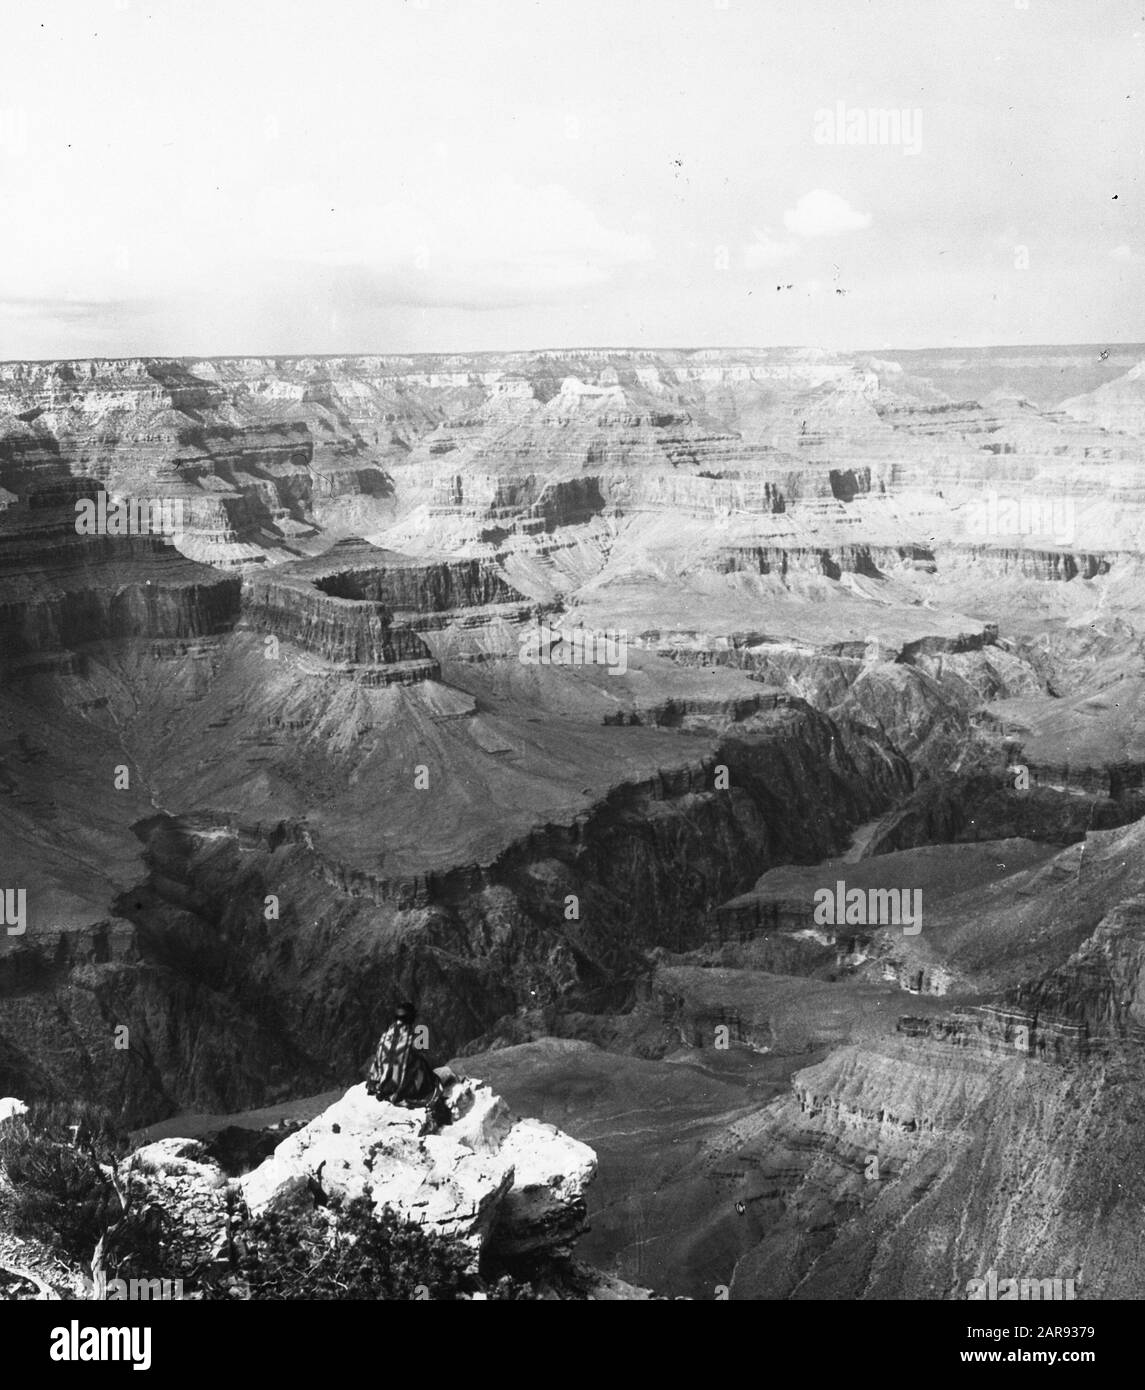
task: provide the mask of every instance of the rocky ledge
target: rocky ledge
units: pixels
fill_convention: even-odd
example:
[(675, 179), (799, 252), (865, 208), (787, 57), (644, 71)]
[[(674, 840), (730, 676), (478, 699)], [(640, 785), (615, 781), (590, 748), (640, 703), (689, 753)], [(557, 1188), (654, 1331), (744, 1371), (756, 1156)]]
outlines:
[(544, 1282), (553, 1298), (648, 1299), (649, 1293), (571, 1261), (572, 1244), (586, 1228), (585, 1192), (598, 1167), (595, 1152), (548, 1123), (516, 1117), (488, 1085), (441, 1070), (451, 1122), (436, 1132), (423, 1110), (407, 1110), (372, 1098), (360, 1083), (303, 1128), (285, 1138), (268, 1158), (240, 1179), (230, 1179), (200, 1140), (169, 1137), (136, 1150), (130, 1161), (148, 1184), (150, 1198), (170, 1211), (206, 1265), (223, 1256), (235, 1207), (254, 1216), (367, 1197), (379, 1215), (387, 1209), (438, 1234), (461, 1238), (473, 1250), (473, 1268), (487, 1255), (500, 1262), (528, 1255), (535, 1270), (538, 1256), (548, 1267)]
[(244, 587), (243, 615), (246, 628), (288, 642), (320, 662), (322, 673), (349, 677), (364, 685), (408, 684), (441, 678), (440, 666), (419, 632), (455, 624), (464, 627), (482, 626), (500, 618), (518, 622), (535, 611), (486, 561), (460, 560), (430, 564), (353, 538), (336, 543), (324, 556), (281, 564), (268, 573), (249, 574)]
[(566, 1254), (585, 1226), (585, 1190), (597, 1171), (594, 1151), (549, 1124), (514, 1117), (505, 1102), (480, 1081), (449, 1079), (446, 1098), (454, 1121), (437, 1133), (427, 1132), (424, 1111), (403, 1109), (371, 1098), (362, 1084), (354, 1087), (310, 1124), (282, 1142), (272, 1155), (241, 1180), (244, 1198), (253, 1215), (333, 1198), (369, 1197), (380, 1214), (386, 1207), (441, 1234), (462, 1237), (478, 1252), (509, 1256), (539, 1251)]

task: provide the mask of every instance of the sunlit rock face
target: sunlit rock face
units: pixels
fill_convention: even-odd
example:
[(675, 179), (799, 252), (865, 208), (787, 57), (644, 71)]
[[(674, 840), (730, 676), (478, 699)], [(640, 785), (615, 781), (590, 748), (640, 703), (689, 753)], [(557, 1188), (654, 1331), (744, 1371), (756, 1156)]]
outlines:
[(445, 1091), (451, 1122), (427, 1133), (424, 1111), (413, 1112), (372, 1099), (361, 1085), (277, 1147), (273, 1155), (241, 1180), (244, 1199), (254, 1214), (311, 1205), (316, 1188), (328, 1199), (368, 1197), (379, 1213), (387, 1208), (442, 1235), (461, 1237), (479, 1253), (485, 1248), (504, 1257), (540, 1252), (568, 1254), (584, 1226), (585, 1190), (595, 1174), (596, 1161), (591, 1149), (543, 1122), (513, 1117), (504, 1101), (478, 1082), (451, 1080)]
[[(1134, 846), (1145, 790), (1140, 742), (1145, 350), (1042, 349), (852, 355), (785, 349), (37, 362), (0, 364), (0, 901), (0, 1090), (24, 1098), (86, 1094), (139, 1125), (177, 1112), (231, 1113), (352, 1084), (396, 1001), (418, 999), (438, 1058), (480, 1051), (509, 1101), (598, 1149), (607, 1201), (584, 1246), (627, 1277), (702, 1298), (719, 1285), (747, 1298), (900, 1288), (890, 1277), (853, 1284), (872, 1252), (905, 1269), (910, 1183), (937, 1166), (950, 1213), (963, 1198), (1008, 1220), (1031, 1260), (1086, 1263), (1069, 1236), (1039, 1244), (1033, 1207), (997, 1205), (1012, 1171), (986, 1151), (1008, 1123), (1051, 1156), (1085, 1087), (1095, 1095), (1081, 1144), (1120, 1143), (1115, 1103), (1136, 1104), (1122, 1059), (1137, 1042)], [(882, 921), (817, 923), (814, 894), (851, 876), (858, 887), (922, 892), (921, 931)], [(79, 524), (137, 502), (177, 509), (179, 524), (161, 532)], [(990, 1254), (983, 1224), (948, 1283), (917, 1296), (946, 1296)], [(649, 1110), (644, 1153), (612, 1122), (626, 1105)], [(697, 1095), (686, 1164), (666, 1113)], [(1084, 1276), (1114, 1289), (1112, 1226)], [(1005, 1106), (1020, 1081), (1043, 1111)], [(1061, 1200), (1099, 1201), (1066, 1175)], [(890, 1179), (862, 1177), (871, 1150)]]

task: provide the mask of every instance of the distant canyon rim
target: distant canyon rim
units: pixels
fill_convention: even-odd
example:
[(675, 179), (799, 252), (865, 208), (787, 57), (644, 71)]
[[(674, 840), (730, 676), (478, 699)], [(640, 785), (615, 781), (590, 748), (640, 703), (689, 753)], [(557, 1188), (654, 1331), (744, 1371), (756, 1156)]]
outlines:
[[(1026, 1281), (1072, 1280), (1079, 1299), (1140, 1296), (1145, 1013), (1145, 345), (838, 352), (815, 349), (567, 350), (461, 355), (91, 359), (0, 364), (0, 1095), (90, 1098), (149, 1135), (186, 1134), (276, 1108), (308, 1119), (362, 1071), (398, 1000), (416, 999), (433, 1055), (597, 1151), (584, 1258), (658, 1294), (744, 1299), (958, 1299), (993, 1270)], [(841, 883), (870, 902), (913, 902), (918, 926), (816, 909)], [(132, 507), (170, 525), (121, 526)]]

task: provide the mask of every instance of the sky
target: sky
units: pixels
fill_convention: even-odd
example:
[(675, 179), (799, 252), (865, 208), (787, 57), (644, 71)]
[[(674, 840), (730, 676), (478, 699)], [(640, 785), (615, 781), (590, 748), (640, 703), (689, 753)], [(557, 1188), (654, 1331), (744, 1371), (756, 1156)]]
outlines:
[(1141, 204), (1145, 125), (1145, 0), (320, 0), (4, 0), (0, 10), (0, 359), (80, 356), (444, 352), (578, 346), (690, 347), (801, 344), (842, 350), (1002, 344), (1138, 342), (1145, 338), (1145, 229)]

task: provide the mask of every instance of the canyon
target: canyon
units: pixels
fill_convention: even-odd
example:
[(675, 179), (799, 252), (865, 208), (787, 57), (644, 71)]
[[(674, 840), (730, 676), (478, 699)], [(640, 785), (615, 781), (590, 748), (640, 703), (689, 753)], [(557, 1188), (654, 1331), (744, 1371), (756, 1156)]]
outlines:
[[(1136, 1130), (1145, 1100), (1138, 1059), (1145, 1034), (1145, 758), (1140, 719), (1145, 698), (1145, 346), (838, 352), (810, 349), (576, 350), (438, 355), (0, 362), (0, 889), (26, 892), (26, 927), (0, 926), (0, 1095), (85, 1098), (107, 1106), (151, 1144), (266, 1123), (271, 1112), (311, 1124), (358, 1080), (398, 1000), (416, 999), (432, 1055), (597, 1154), (580, 1256), (621, 1286), (698, 1299), (955, 1299), (986, 1272), (1075, 1280), (1079, 1298), (1133, 1297), (1142, 1277), (1136, 1227), (1145, 1181)], [(921, 931), (884, 921), (816, 921), (816, 893), (838, 884), (921, 895)], [(180, 505), (176, 534), (86, 535), (77, 515), (143, 497)], [(584, 634), (623, 634), (624, 665), (522, 656), (583, 647)]]

